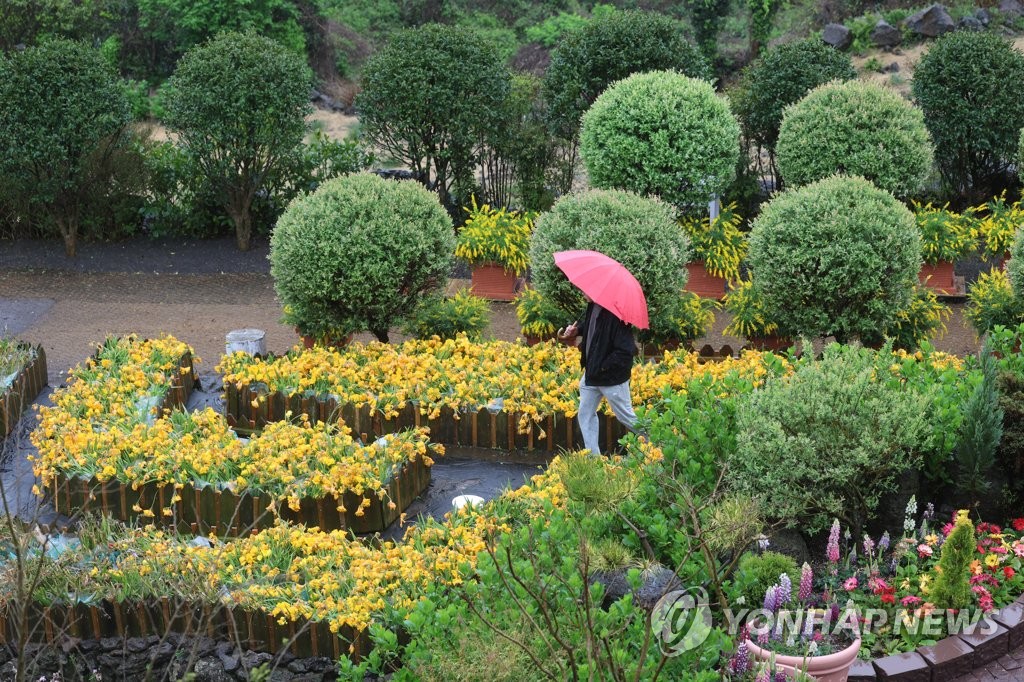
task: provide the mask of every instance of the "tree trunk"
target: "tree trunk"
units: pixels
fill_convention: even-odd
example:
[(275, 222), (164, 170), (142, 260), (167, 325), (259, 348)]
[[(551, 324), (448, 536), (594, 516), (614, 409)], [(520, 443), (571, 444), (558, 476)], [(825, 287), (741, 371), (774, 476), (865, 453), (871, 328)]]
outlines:
[(252, 225), (251, 210), (250, 212), (251, 200), (243, 199), (238, 200), (228, 207), (228, 212), (235, 226), (236, 240), (239, 251), (248, 251), (251, 245)]
[(69, 214), (65, 215), (54, 216), (63, 239), (66, 255), (72, 258), (76, 257), (77, 249), (77, 241), (78, 221), (77, 214)]

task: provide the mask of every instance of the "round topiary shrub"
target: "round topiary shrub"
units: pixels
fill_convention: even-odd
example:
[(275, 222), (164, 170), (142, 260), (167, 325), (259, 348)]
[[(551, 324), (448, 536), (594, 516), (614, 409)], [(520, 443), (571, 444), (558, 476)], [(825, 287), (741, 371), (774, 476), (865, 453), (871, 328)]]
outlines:
[(451, 220), (434, 195), (417, 182), (385, 180), (373, 174), (361, 173), (337, 178), (324, 183), (316, 192), (295, 199), (281, 216), (272, 235), (270, 259), (275, 288), (285, 308), (285, 321), (296, 326), (303, 335), (318, 337), (368, 330), (384, 343), (388, 341), (388, 328), (408, 317), (426, 295), (444, 289), (451, 267), (455, 238)]
[(1014, 157), (1021, 129), (1024, 125), (1024, 54), (998, 35), (986, 32), (956, 31), (939, 38), (922, 57), (914, 73), (912, 90), (916, 103), (921, 109), (935, 145), (938, 167), (948, 188), (959, 195), (989, 197), (1003, 184), (1003, 175)]
[(800, 101), (786, 108), (781, 125), (777, 148), (778, 161), (782, 177), (788, 186), (804, 185), (838, 173), (863, 176), (881, 188), (903, 197), (919, 191), (930, 173), (933, 161), (931, 141), (921, 112), (895, 92), (874, 84), (856, 81), (830, 83), (816, 88)]
[(581, 194), (563, 196), (551, 210), (537, 218), (530, 252), (533, 283), (543, 298), (552, 301), (565, 311), (567, 318), (559, 327), (575, 319), (582, 310), (583, 300), (579, 292), (555, 265), (552, 254), (557, 251), (579, 249), (598, 251), (619, 261), (637, 278), (646, 296), (652, 321), (658, 318), (660, 310), (674, 305), (687, 281), (686, 264), (691, 254), (688, 239), (676, 223), (672, 207), (657, 199), (617, 190), (591, 190)]
[(921, 239), (912, 213), (891, 195), (862, 178), (836, 176), (778, 194), (764, 209), (752, 225), (748, 261), (763, 296), (768, 317), (797, 335), (816, 337), (833, 335), (842, 342), (855, 337), (870, 341), (879, 340), (881, 330), (892, 328), (899, 313), (909, 307), (921, 264)]
[(633, 75), (610, 86), (584, 115), (580, 148), (592, 185), (602, 188), (626, 189), (643, 195), (654, 194), (681, 209), (706, 206), (712, 195), (721, 194), (733, 179), (739, 155), (739, 126), (724, 99), (717, 96), (709, 83), (674, 72), (660, 71)]
[(849, 56), (827, 45), (817, 38), (808, 39), (776, 46), (767, 51), (744, 71), (740, 84), (732, 95), (733, 109), (742, 124), (744, 135), (758, 145), (773, 151), (777, 141), (785, 107), (798, 101), (817, 86), (836, 80), (851, 80), (857, 76)]
[(1010, 258), (1006, 263), (1006, 269), (1014, 295), (1019, 299), (1024, 301), (1024, 230), (1018, 230), (1010, 252)]
[(746, 606), (753, 609), (759, 608), (763, 601), (767, 590), (773, 585), (777, 584), (782, 574), (788, 575), (793, 585), (800, 585), (801, 572), (794, 559), (784, 554), (771, 551), (766, 551), (760, 554), (748, 552), (741, 557), (737, 570), (737, 583), (741, 587)]

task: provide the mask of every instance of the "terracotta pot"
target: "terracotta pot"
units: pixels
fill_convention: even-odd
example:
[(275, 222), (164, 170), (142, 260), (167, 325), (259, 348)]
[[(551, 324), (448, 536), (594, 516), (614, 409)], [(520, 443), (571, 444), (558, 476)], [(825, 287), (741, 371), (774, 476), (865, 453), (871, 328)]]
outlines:
[(935, 264), (923, 263), (919, 275), (919, 280), (921, 284), (930, 288), (938, 295), (952, 295), (957, 293), (956, 283), (954, 277), (954, 263), (947, 261), (940, 261)]
[(546, 341), (556, 338), (555, 335), (539, 336), (535, 336), (524, 334), (524, 340), (528, 346), (533, 346)]
[[(341, 338), (329, 336), (321, 340), (321, 345), (328, 347), (338, 348), (342, 348), (348, 345), (351, 341), (353, 337), (352, 332), (346, 336)], [(305, 349), (312, 349), (316, 344), (316, 338), (300, 334), (301, 340)]]
[[(806, 672), (820, 682), (847, 682), (849, 670), (856, 659), (861, 645), (861, 640), (857, 639), (850, 646), (843, 650), (829, 655), (806, 657), (775, 655), (774, 660), (777, 667), (790, 673), (807, 668)], [(762, 648), (752, 641), (748, 639), (746, 643), (751, 656), (754, 660), (766, 662), (772, 660), (773, 652)]]
[(747, 347), (762, 351), (780, 352), (790, 348), (793, 344), (792, 338), (773, 335), (762, 337), (752, 337), (747, 339)]
[(512, 301), (515, 296), (518, 278), (513, 272), (506, 270), (501, 266), (494, 263), (487, 263), (482, 265), (474, 266), (471, 273), (472, 294), (489, 300), (502, 301)]
[(672, 339), (661, 343), (646, 343), (642, 345), (642, 353), (644, 358), (660, 358), (664, 352), (669, 351), (673, 352), (678, 350), (682, 344), (680, 340), (676, 339)]
[(685, 290), (692, 292), (703, 298), (711, 298), (719, 300), (725, 296), (726, 284), (726, 279), (711, 275), (707, 270), (703, 262), (696, 261), (686, 264), (689, 275)]
[(1005, 270), (1007, 262), (1010, 260), (1011, 255), (1009, 251), (1006, 251), (1003, 256), (998, 259), (998, 266), (1000, 270)]

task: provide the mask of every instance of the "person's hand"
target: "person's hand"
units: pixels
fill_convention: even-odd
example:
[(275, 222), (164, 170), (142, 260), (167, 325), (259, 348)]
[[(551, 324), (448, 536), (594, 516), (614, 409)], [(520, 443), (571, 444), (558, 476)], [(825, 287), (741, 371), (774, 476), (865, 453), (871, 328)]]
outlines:
[(571, 342), (577, 337), (578, 331), (576, 324), (573, 323), (563, 328), (558, 329), (557, 334), (558, 340), (565, 342)]

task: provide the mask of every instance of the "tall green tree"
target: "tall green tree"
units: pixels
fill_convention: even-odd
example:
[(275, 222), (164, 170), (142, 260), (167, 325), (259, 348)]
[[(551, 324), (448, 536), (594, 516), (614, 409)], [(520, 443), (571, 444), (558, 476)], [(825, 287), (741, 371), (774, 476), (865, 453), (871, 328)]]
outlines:
[(126, 130), (131, 114), (124, 88), (111, 68), (98, 51), (75, 41), (57, 39), (0, 58), (0, 176), (8, 189), (25, 197), (28, 205), (41, 208), (58, 227), (68, 256), (74, 256), (84, 205), (109, 175), (97, 172), (116, 151), (130, 142)]
[(476, 32), (465, 28), (432, 24), (399, 33), (366, 64), (361, 79), (362, 90), (356, 100), (364, 136), (370, 144), (409, 166), (429, 188), (437, 192), (445, 207), (453, 207), (452, 191), (457, 187), (472, 187), (475, 167), (480, 157), (481, 142), (493, 128), (503, 125), (502, 114), (510, 85), (510, 76), (495, 48)]
[(312, 77), (304, 59), (273, 40), (251, 33), (228, 32), (187, 53), (180, 62), (170, 82), (165, 119), (170, 128), (179, 135), (179, 142), (197, 168), (221, 197), (222, 205), (234, 224), (238, 248), (246, 251), (250, 246), (253, 228), (251, 209), (258, 192), (265, 189), (274, 172), (296, 152), (306, 131), (305, 116), (310, 110), (309, 91)]

